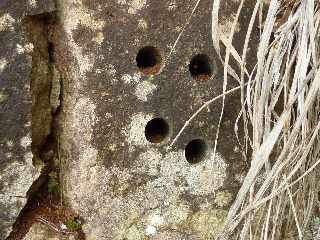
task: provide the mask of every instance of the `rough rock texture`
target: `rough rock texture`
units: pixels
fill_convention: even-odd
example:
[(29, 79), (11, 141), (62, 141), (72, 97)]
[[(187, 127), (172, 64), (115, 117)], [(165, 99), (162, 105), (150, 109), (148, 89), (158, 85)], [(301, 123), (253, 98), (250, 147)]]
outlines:
[[(223, 68), (217, 55), (212, 46), (211, 33), (211, 0), (202, 0), (172, 53), (172, 48), (188, 19), (197, 0), (188, 1), (180, 0), (155, 1), (149, 0), (58, 0), (56, 4), (58, 20), (50, 38), (52, 42), (54, 66), (49, 67), (38, 60), (53, 57), (47, 52), (45, 58), (41, 53), (41, 45), (35, 48), (39, 54), (33, 54), (33, 60), (37, 60), (32, 72), (41, 80), (45, 79), (50, 69), (53, 81), (56, 72), (61, 83), (61, 109), (58, 117), (59, 153), (61, 164), (61, 186), (65, 203), (78, 213), (83, 221), (83, 229), (87, 240), (190, 239), (213, 239), (221, 229), (229, 207), (234, 197), (246, 165), (242, 160), (234, 133), (233, 126), (239, 110), (239, 97), (236, 93), (227, 97), (225, 113), (221, 123), (219, 142), (215, 153), (214, 145), (221, 108), (221, 100), (207, 107), (185, 130), (172, 148), (168, 147), (185, 122), (206, 101), (222, 93)], [(25, 202), (26, 192), (40, 173), (32, 166), (31, 140), (31, 102), (30, 85), (32, 60), (30, 56), (34, 50), (22, 32), (23, 18), (27, 15), (53, 11), (54, 7), (39, 1), (18, 2), (12, 5), (9, 0), (0, 3), (0, 26), (2, 42), (0, 46), (0, 111), (0, 145), (0, 217), (6, 220), (0, 222), (0, 239), (6, 235)], [(146, 125), (154, 118), (162, 118), (170, 129), (161, 143), (151, 143), (145, 133)], [(236, 10), (237, 0), (224, 1), (220, 22), (222, 35), (228, 36)], [(148, 45), (158, 49), (155, 55), (158, 65), (140, 70), (136, 61), (139, 50)], [(196, 151), (204, 150), (203, 157), (192, 164), (186, 159), (185, 148), (193, 139), (203, 139), (208, 149), (196, 147)], [(33, 127), (33, 146), (40, 147), (48, 134), (48, 118), (45, 118), (45, 127), (41, 125), (41, 115), (37, 110), (33, 117), (35, 125), (44, 128), (43, 132)], [(189, 64), (197, 54), (205, 54), (209, 59), (211, 77), (204, 74), (196, 75), (205, 58), (193, 65), (190, 73)], [(53, 239), (42, 226), (34, 225), (24, 239)], [(245, 27), (252, 7), (250, 3), (243, 9), (249, 13), (242, 20), (244, 28), (237, 27), (236, 46), (242, 49)], [(38, 35), (34, 28), (33, 33), (35, 42), (42, 42), (42, 35)], [(151, 127), (151, 132), (164, 131), (164, 126)], [(40, 85), (36, 84), (33, 89), (37, 94), (41, 93)], [(230, 78), (228, 87), (237, 86), (236, 82)], [(253, 59), (256, 50), (253, 45), (249, 58)], [(149, 52), (146, 57), (147, 66), (151, 62)], [(46, 29), (41, 26), (49, 23), (45, 21), (40, 24), (40, 30)], [(160, 142), (159, 136), (154, 136), (154, 142)], [(48, 94), (47, 99), (59, 94)]]
[[(61, 154), (64, 163), (63, 170), (64, 195), (69, 205), (85, 219), (83, 229), (88, 240), (99, 239), (127, 240), (146, 239), (212, 239), (221, 229), (236, 188), (245, 164), (241, 159), (233, 130), (233, 125), (239, 109), (239, 96), (235, 95), (227, 98), (227, 107), (223, 118), (219, 143), (215, 158), (213, 153), (215, 136), (220, 114), (221, 101), (217, 101), (200, 114), (183, 133), (174, 147), (168, 151), (167, 147), (184, 123), (206, 100), (221, 94), (223, 69), (212, 46), (210, 24), (212, 1), (206, 0), (202, 1), (171, 56), (168, 58), (170, 50), (189, 16), (196, 1), (165, 1), (160, 4), (156, 1), (119, 0), (101, 1), (77, 1), (61, 2), (63, 28), (66, 35), (60, 44), (61, 48), (68, 49), (67, 58), (71, 61), (64, 80), (62, 117)], [(135, 61), (139, 50), (146, 46), (153, 46), (159, 49), (162, 57), (162, 72), (153, 76), (146, 76), (140, 72)], [(145, 128), (149, 120), (157, 117), (165, 119), (170, 127), (169, 136), (162, 142), (157, 144), (148, 142), (145, 135)], [(202, 52), (211, 58), (212, 70), (215, 77), (206, 80), (205, 78), (193, 79), (189, 71), (189, 63), (194, 56)], [(206, 157), (199, 164), (191, 164), (185, 160), (184, 149), (189, 141), (199, 138), (204, 139), (209, 147)], [(235, 13), (236, 1), (227, 1), (221, 21), (222, 32), (227, 35)], [(244, 29), (237, 28), (237, 39), (240, 49)], [(235, 81), (230, 79), (229, 87), (235, 86)], [(246, 6), (245, 11), (250, 11), (250, 6)]]
[(40, 171), (40, 167), (33, 167), (33, 155), (31, 149), (31, 112), (32, 106), (30, 84), (31, 77), (33, 44), (28, 40), (24, 31), (24, 20), (26, 16), (51, 11), (53, 10), (54, 4), (50, 1), (18, 1), (2, 0), (0, 3), (0, 220), (0, 239), (5, 239), (9, 232), (19, 213), (24, 206), (27, 200), (26, 196), (28, 191), (35, 180), (39, 177)]

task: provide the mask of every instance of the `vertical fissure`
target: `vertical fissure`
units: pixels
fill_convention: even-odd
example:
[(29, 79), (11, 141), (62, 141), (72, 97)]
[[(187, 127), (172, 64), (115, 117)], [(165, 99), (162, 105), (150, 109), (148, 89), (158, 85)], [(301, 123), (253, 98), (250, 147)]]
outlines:
[(40, 223), (45, 225), (53, 231), (63, 235), (73, 234), (79, 239), (84, 239), (85, 237), (81, 229), (82, 222), (76, 214), (64, 204), (60, 180), (61, 178), (60, 173), (62, 161), (60, 158), (59, 147), (59, 116), (61, 111), (62, 101), (62, 92), (63, 74), (60, 73), (56, 59), (57, 37), (59, 29), (59, 25), (57, 17), (57, 11), (30, 16), (28, 16), (24, 19), (24, 24), (26, 35), (33, 44), (31, 81), (30, 85), (32, 100), (32, 118), (31, 122), (32, 132), (32, 142), (33, 164), (42, 169), (40, 176), (32, 185), (27, 193), (27, 203), (21, 211), (7, 240), (16, 240), (23, 239), (34, 223)]

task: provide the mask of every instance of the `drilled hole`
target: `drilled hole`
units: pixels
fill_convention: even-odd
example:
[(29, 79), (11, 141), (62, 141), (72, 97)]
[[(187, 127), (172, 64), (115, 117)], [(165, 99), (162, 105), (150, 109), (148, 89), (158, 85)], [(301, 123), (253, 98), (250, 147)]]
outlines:
[(187, 161), (191, 164), (195, 164), (201, 162), (206, 156), (208, 148), (207, 145), (204, 140), (199, 139), (195, 139), (188, 143), (188, 144), (185, 149), (185, 157)]
[(203, 54), (197, 54), (199, 55), (194, 56), (191, 61), (189, 65), (189, 70), (193, 78), (194, 78), (197, 80), (207, 80), (211, 77), (212, 73), (212, 70), (210, 58), (207, 55)]
[(156, 48), (152, 46), (146, 46), (139, 50), (139, 51), (136, 58), (137, 66), (140, 70), (140, 71), (146, 75), (153, 75), (157, 74), (160, 70), (161, 66), (161, 60), (162, 62), (160, 51)]
[(154, 118), (148, 122), (145, 128), (145, 135), (147, 140), (152, 143), (159, 143), (161, 142), (168, 136), (169, 132), (169, 126), (165, 120), (161, 118)]

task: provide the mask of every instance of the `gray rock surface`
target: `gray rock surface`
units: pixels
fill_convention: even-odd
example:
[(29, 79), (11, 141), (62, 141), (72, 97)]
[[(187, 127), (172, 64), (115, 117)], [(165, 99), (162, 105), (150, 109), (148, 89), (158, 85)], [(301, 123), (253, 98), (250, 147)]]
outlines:
[[(63, 95), (64, 100), (62, 118), (61, 150), (64, 163), (63, 170), (64, 195), (69, 205), (85, 219), (83, 229), (88, 240), (99, 239), (113, 240), (162, 239), (181, 239), (181, 236), (193, 236), (189, 239), (213, 239), (222, 227), (229, 206), (234, 196), (232, 189), (237, 188), (244, 164), (238, 151), (237, 141), (234, 136), (233, 125), (239, 109), (239, 103), (237, 94), (227, 98), (227, 106), (222, 123), (219, 145), (214, 157), (214, 141), (220, 114), (221, 100), (210, 106), (185, 130), (174, 147), (168, 150), (168, 146), (188, 118), (207, 100), (220, 94), (222, 90), (222, 68), (212, 47), (210, 22), (212, 1), (201, 1), (199, 7), (170, 58), (168, 58), (171, 48), (184, 25), (196, 1), (165, 1), (160, 4), (156, 1), (120, 0), (119, 1), (75, 1), (63, 4), (63, 26), (66, 36), (60, 46), (68, 49), (69, 68)], [(137, 67), (136, 58), (139, 50), (146, 46), (153, 46), (159, 49), (164, 66), (159, 74), (152, 76), (145, 76)], [(215, 77), (206, 81), (193, 79), (189, 71), (189, 62), (198, 53), (204, 53), (210, 57)], [(169, 126), (169, 135), (162, 143), (149, 143), (145, 135), (145, 128), (149, 120), (157, 117), (165, 119)], [(184, 155), (184, 150), (189, 141), (199, 138), (204, 139), (209, 149), (205, 158), (199, 164), (189, 164)], [(235, 1), (228, 1), (221, 23), (222, 33), (228, 35), (235, 11)], [(243, 36), (243, 29), (237, 27), (237, 36)], [(229, 87), (236, 86), (231, 79)], [(246, 6), (247, 11), (252, 6)]]
[(24, 27), (23, 22), (26, 16), (51, 11), (55, 5), (50, 1), (18, 1), (2, 0), (0, 3), (0, 220), (0, 239), (5, 239), (10, 232), (12, 226), (21, 210), (24, 206), (27, 200), (26, 195), (35, 180), (40, 176), (41, 167), (33, 167), (33, 155), (31, 149), (31, 112), (32, 104), (30, 84), (31, 77), (33, 44), (28, 40), (24, 31)]
[[(87, 240), (117, 240), (164, 239), (171, 240), (186, 239), (193, 240), (214, 238), (221, 229), (246, 165), (241, 158), (233, 127), (240, 105), (237, 94), (227, 97), (225, 113), (221, 123), (219, 143), (215, 152), (214, 145), (221, 108), (220, 100), (205, 109), (185, 130), (172, 148), (167, 148), (189, 117), (208, 100), (222, 93), (223, 69), (212, 46), (211, 33), (211, 0), (202, 0), (172, 53), (172, 48), (187, 21), (196, 1), (172, 0), (161, 1), (141, 0), (60, 0), (56, 3), (58, 19), (50, 37), (54, 47), (54, 66), (52, 84), (57, 77), (61, 83), (61, 111), (57, 119), (59, 131), (59, 155), (61, 159), (61, 185), (65, 202), (68, 206), (79, 214), (84, 223), (83, 228)], [(0, 212), (6, 221), (0, 223), (0, 238), (6, 235), (26, 201), (26, 193), (40, 173), (32, 164), (31, 139), (31, 103), (30, 84), (33, 47), (22, 32), (22, 20), (25, 15), (50, 12), (54, 6), (41, 1), (31, 0), (25, 3), (18, 2), (10, 6), (9, 1), (1, 2), (0, 27), (2, 42), (0, 46), (0, 114)], [(136, 59), (139, 51), (145, 46), (153, 46), (159, 50), (155, 54), (159, 64), (151, 68), (139, 69)], [(198, 54), (205, 54), (209, 59), (211, 78), (203, 75), (193, 77), (189, 70), (189, 63)], [(222, 34), (228, 36), (237, 5), (235, 0), (228, 0), (223, 7), (220, 25)], [(185, 147), (194, 139), (203, 139), (207, 149), (197, 146), (190, 153), (204, 150), (194, 165), (185, 155)], [(32, 227), (25, 239), (51, 239), (46, 230), (37, 224)], [(146, 136), (146, 127), (153, 118), (162, 118), (167, 124), (168, 130), (161, 124), (151, 128), (151, 134)], [(241, 28), (237, 27), (236, 46), (241, 47), (246, 24)], [(194, 72), (201, 68), (203, 59), (192, 66)], [(144, 60), (148, 64), (153, 61), (149, 51)], [(42, 140), (48, 134), (46, 118)], [(158, 130), (165, 133), (164, 139), (159, 139)], [(238, 85), (231, 78), (228, 87)], [(249, 57), (253, 58), (255, 53), (253, 45)], [(34, 68), (41, 75), (42, 65)], [(249, 12), (252, 6), (248, 3), (244, 10)], [(40, 141), (33, 137), (33, 145)], [(43, 72), (49, 71), (45, 64)], [(39, 123), (39, 117), (32, 121)], [(159, 74), (149, 75), (160, 70)]]

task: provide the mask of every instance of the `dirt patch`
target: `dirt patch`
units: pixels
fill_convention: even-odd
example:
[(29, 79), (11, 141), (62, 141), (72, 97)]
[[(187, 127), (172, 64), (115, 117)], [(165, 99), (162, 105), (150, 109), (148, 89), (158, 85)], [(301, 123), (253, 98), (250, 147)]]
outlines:
[(210, 79), (210, 75), (205, 74), (201, 74), (201, 75), (196, 76), (193, 78), (197, 81), (202, 82), (206, 81)]
[(143, 68), (139, 68), (140, 72), (144, 74), (145, 75), (155, 75), (159, 73), (161, 68), (161, 64), (158, 64), (152, 67)]
[(65, 235), (73, 235), (77, 238), (75, 239), (84, 240), (85, 236), (81, 229), (69, 229), (68, 227), (71, 223), (76, 221), (80, 221), (79, 216), (69, 209), (63, 205), (59, 194), (49, 192), (48, 189), (49, 178), (47, 178), (44, 184), (40, 188), (33, 196), (29, 198), (27, 203), (24, 209), (20, 213), (17, 220), (13, 226), (13, 230), (10, 234), (7, 240), (23, 240), (25, 235), (26, 235), (31, 227), (35, 223), (41, 223), (46, 225), (53, 231), (60, 234)]

